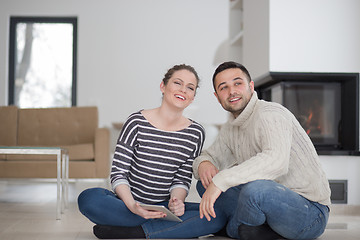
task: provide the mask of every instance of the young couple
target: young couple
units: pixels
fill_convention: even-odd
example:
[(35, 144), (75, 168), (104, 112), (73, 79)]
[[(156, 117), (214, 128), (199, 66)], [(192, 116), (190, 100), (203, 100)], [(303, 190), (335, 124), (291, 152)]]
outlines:
[[(192, 238), (212, 234), (220, 234), (239, 239), (315, 239), (324, 232), (329, 215), (330, 195), (330, 188), (311, 140), (293, 115), (285, 108), (278, 104), (259, 100), (249, 73), (243, 65), (233, 62), (225, 62), (216, 68), (213, 78), (214, 94), (223, 108), (232, 114), (230, 118), (222, 127), (214, 143), (207, 149), (202, 151), (205, 134), (202, 125), (183, 116), (183, 111), (194, 99), (199, 82), (199, 78), (193, 67), (186, 65), (176, 65), (166, 73), (160, 85), (163, 96), (160, 107), (149, 110), (141, 110), (130, 115), (122, 128), (116, 147), (110, 176), (113, 191), (100, 188), (87, 189), (78, 196), (79, 210), (95, 224), (93, 232), (99, 239), (132, 238)], [(163, 205), (184, 221), (178, 222), (164, 220), (165, 213), (147, 210), (140, 206), (140, 203)], [(185, 202), (193, 174), (198, 179), (197, 190), (202, 198), (200, 204)]]

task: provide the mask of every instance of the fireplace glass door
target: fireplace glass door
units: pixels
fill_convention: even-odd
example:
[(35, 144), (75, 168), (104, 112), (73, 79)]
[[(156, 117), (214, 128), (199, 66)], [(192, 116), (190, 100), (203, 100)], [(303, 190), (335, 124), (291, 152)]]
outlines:
[(281, 82), (271, 87), (267, 95), (272, 97), (269, 100), (282, 104), (292, 112), (298, 120), (315, 145), (319, 148), (331, 146), (336, 149), (341, 148), (341, 144), (339, 131), (341, 131), (340, 127), (341, 117), (341, 84), (337, 82)]

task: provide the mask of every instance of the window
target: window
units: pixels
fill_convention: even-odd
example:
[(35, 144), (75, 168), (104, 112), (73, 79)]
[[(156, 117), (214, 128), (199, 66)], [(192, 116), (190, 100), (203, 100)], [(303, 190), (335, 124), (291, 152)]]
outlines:
[(76, 58), (77, 36), (77, 18), (72, 18), (66, 17), (62, 18), (36, 17), (10, 17), (10, 24), (9, 81), (9, 105), (15, 105), (21, 108), (25, 108), (68, 107), (76, 105)]

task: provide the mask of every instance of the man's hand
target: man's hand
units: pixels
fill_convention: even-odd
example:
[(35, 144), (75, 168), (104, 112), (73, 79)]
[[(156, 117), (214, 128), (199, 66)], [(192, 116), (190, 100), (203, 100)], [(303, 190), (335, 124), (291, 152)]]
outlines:
[(214, 209), (214, 204), (216, 200), (222, 192), (214, 183), (210, 183), (207, 188), (204, 194), (203, 195), (201, 200), (199, 209), (200, 213), (200, 217), (201, 219), (205, 216), (208, 221), (211, 221), (211, 217), (216, 218), (216, 215)]
[(212, 184), (212, 178), (220, 171), (209, 161), (205, 161), (201, 163), (200, 164), (198, 168), (198, 173), (203, 186), (206, 190), (211, 182)]

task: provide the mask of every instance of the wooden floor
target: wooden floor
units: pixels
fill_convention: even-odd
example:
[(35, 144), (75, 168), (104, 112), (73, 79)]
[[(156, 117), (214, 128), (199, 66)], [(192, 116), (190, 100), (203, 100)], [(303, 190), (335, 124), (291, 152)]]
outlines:
[[(78, 210), (76, 200), (79, 193), (84, 189), (95, 186), (108, 187), (108, 183), (102, 180), (84, 180), (74, 181), (70, 183), (69, 199), (70, 203), (68, 208), (62, 216), (62, 220), (55, 220), (56, 216), (56, 185), (55, 181), (29, 180), (2, 180), (0, 183), (0, 240), (7, 240), (86, 240), (97, 239), (92, 233), (92, 227), (94, 224), (87, 220)], [(318, 239), (325, 240), (349, 240), (360, 239), (360, 206), (333, 205), (328, 226), (324, 234)], [(211, 239), (220, 239), (219, 237), (213, 238)]]

